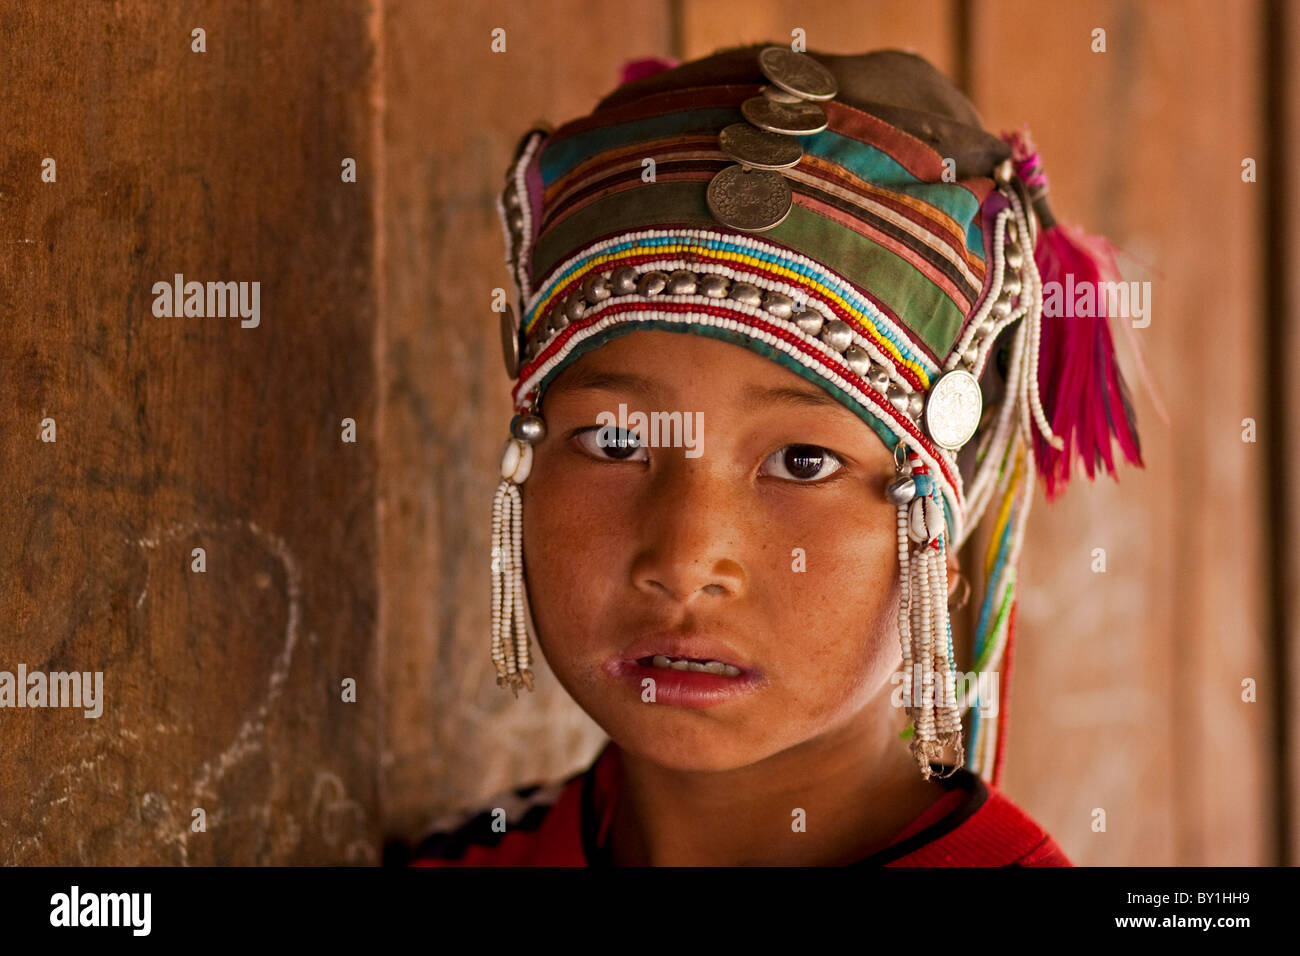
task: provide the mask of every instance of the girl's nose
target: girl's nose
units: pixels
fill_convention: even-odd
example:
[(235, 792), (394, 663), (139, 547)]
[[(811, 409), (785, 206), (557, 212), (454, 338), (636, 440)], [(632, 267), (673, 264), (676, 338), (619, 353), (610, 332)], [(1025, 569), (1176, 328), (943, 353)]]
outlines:
[(745, 531), (735, 481), (712, 471), (705, 459), (691, 459), (673, 464), (648, 490), (639, 530), (641, 547), (632, 565), (633, 583), (641, 591), (668, 596), (683, 604), (701, 595), (712, 597), (737, 597), (745, 593), (746, 581), (742, 553)]

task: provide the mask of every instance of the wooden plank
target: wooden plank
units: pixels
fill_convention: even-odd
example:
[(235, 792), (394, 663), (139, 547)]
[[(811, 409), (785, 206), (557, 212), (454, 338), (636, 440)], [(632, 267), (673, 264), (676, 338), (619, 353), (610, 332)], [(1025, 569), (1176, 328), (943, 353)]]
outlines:
[(833, 0), (756, 0), (682, 0), (682, 41), (685, 58), (703, 57), (720, 48), (767, 41), (777, 44), (790, 44), (795, 30), (801, 29), (808, 49), (835, 54), (852, 54), (874, 49), (895, 48), (917, 53), (951, 76), (957, 75), (957, 44), (951, 0), (892, 0), (854, 5), (850, 16), (844, 3)]
[[(1300, 425), (1300, 313), (1300, 191), (1293, 182), (1294, 157), (1300, 154), (1300, 12), (1293, 4), (1273, 3), (1281, 22), (1276, 45), (1281, 64), (1271, 78), (1279, 87), (1281, 115), (1270, 116), (1268, 121), (1279, 124), (1281, 150), (1272, 169), (1264, 169), (1263, 189), (1270, 191), (1285, 183), (1285, 201), (1267, 204), (1283, 240), (1278, 258), (1277, 284), (1283, 299), (1277, 324), (1281, 340), (1277, 346), (1282, 372), (1276, 389), (1281, 398), (1281, 417), (1276, 424), (1276, 435), (1284, 444), (1282, 448), (1285, 505), (1289, 520), (1283, 545), (1281, 591), (1275, 601), (1289, 669), (1276, 689), (1283, 697), (1280, 708), (1285, 732), (1282, 743), (1286, 751), (1277, 757), (1286, 772), (1279, 781), (1289, 805), (1289, 857), (1279, 856), (1278, 863), (1295, 866), (1300, 859), (1300, 730), (1294, 716), (1300, 712), (1300, 527), (1300, 445), (1293, 440)], [(1283, 502), (1270, 502), (1276, 510)]]
[[(376, 555), (372, 244), (374, 144), (365, 116), (374, 81), (366, 4), (117, 5), (92, 7), (52, 0), (5, 6), (0, 31), (22, 60), (0, 91), (7, 147), (0, 156), (0, 284), (5, 332), (0, 350), (0, 503), (9, 529), (0, 538), (0, 614), (7, 623), (0, 670), (103, 672), (102, 716), (55, 708), (0, 711), (0, 862), (7, 864), (298, 864), (377, 860), (376, 776), (379, 686), (375, 665)], [(153, 283), (186, 280), (260, 283), (258, 324), (245, 328), (238, 317), (155, 317)], [(360, 185), (339, 181), (342, 157), (354, 156), (363, 172)], [(358, 704), (340, 701), (345, 676), (359, 682)], [(357, 443), (340, 441), (342, 418), (357, 421)], [(191, 52), (191, 29), (206, 29), (206, 53)], [(57, 181), (41, 182), (44, 158), (56, 160)], [(56, 422), (56, 442), (38, 440), (45, 418)], [(205, 572), (192, 571), (192, 548), (205, 548)], [(194, 808), (206, 811), (206, 832), (191, 831)]]
[[(557, 0), (534, 4), (490, 2), (469, 5), (442, 0), (433, 4), (389, 4), (384, 7), (385, 176), (382, 359), (385, 368), (381, 464), (383, 609), (387, 698), (383, 768), (387, 830), (397, 837), (412, 838), (437, 814), (529, 780), (551, 779), (585, 764), (606, 737), (555, 682), (535, 648), (538, 689), (517, 699), (497, 688), (489, 653), (489, 565), (491, 500), (510, 413), (509, 382), (502, 367), (496, 314), (489, 310), (494, 287), (515, 296), (494, 203), (517, 141), (535, 119), (561, 123), (585, 114), (616, 85), (625, 59), (671, 53), (668, 3), (640, 3), (632, 16), (624, 7)], [(505, 30), (506, 52), (491, 50), (492, 29)]]
[[(1257, 70), (1257, 3), (1169, 5), (1089, 1), (1050, 8), (1022, 0), (997, 0), (974, 7), (972, 68), (977, 105), (995, 129), (1031, 122), (1051, 183), (1057, 216), (1106, 235), (1135, 256), (1127, 278), (1153, 282), (1150, 326), (1134, 330), (1173, 420), (1165, 426), (1130, 372), (1148, 469), (1080, 485), (1051, 508), (1039, 492), (1023, 559), (1025, 592), (1019, 620), (1010, 747), (1004, 788), (1039, 817), (1078, 864), (1244, 865), (1270, 862), (1266, 760), (1268, 705), (1241, 702), (1241, 680), (1256, 677), (1262, 700), (1277, 689), (1264, 667), (1263, 532), (1254, 492), (1262, 477), (1262, 446), (1241, 441), (1242, 419), (1260, 415), (1258, 246), (1261, 187), (1242, 184), (1240, 162), (1260, 149)], [(1089, 570), (1095, 547), (1107, 551), (1106, 574)], [(1106, 53), (1091, 51), (1093, 28), (1106, 29)], [(1096, 807), (1108, 812), (1105, 834), (1090, 828)]]

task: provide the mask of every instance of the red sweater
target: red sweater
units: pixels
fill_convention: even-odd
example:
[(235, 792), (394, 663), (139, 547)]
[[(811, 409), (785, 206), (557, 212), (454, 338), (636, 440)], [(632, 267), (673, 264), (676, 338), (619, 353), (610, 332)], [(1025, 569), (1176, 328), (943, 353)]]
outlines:
[[(517, 787), (468, 812), (456, 814), (439, 822), (414, 851), (411, 866), (591, 866), (610, 865), (606, 838), (621, 774), (617, 747), (610, 741), (589, 768), (554, 784)], [(964, 768), (941, 781), (949, 791), (895, 836), (887, 847), (851, 865), (920, 866), (1072, 866), (1056, 842), (1012, 801)]]

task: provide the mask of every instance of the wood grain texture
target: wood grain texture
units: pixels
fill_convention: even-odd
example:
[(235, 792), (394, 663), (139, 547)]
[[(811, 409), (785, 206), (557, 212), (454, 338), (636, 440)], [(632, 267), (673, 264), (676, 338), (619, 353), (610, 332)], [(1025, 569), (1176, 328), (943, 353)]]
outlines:
[[(1170, 6), (1095, 1), (1043, 8), (1021, 0), (997, 0), (974, 6), (972, 70), (977, 102), (988, 124), (1007, 129), (1028, 121), (1040, 147), (1058, 217), (1105, 235), (1130, 253), (1126, 277), (1153, 283), (1150, 326), (1134, 331), (1172, 419), (1164, 424), (1128, 366), (1148, 468), (1074, 486), (1063, 501), (1047, 506), (1040, 490), (1026, 546), (1006, 790), (1034, 811), (1078, 864), (1268, 864), (1267, 706), (1241, 701), (1242, 679), (1257, 678), (1261, 696), (1276, 692), (1274, 677), (1264, 672), (1263, 530), (1253, 492), (1262, 476), (1261, 445), (1242, 443), (1242, 419), (1260, 415), (1258, 250), (1261, 191), (1241, 181), (1241, 160), (1260, 149), (1257, 5), (1196, 2)], [(1106, 549), (1106, 574), (1089, 570), (1094, 548)], [(1107, 52), (1091, 51), (1092, 29), (1106, 29)], [(1107, 832), (1092, 832), (1094, 809), (1107, 810)]]
[(1267, 191), (1278, 181), (1288, 182), (1286, 206), (1276, 210), (1283, 245), (1278, 284), (1283, 298), (1280, 351), (1283, 374), (1278, 389), (1282, 399), (1284, 419), (1277, 425), (1278, 437), (1286, 443), (1284, 452), (1288, 523), (1282, 583), (1283, 599), (1277, 602), (1282, 636), (1288, 648), (1289, 669), (1277, 690), (1284, 695), (1282, 710), (1289, 729), (1284, 742), (1290, 752), (1277, 755), (1280, 761), (1289, 761), (1289, 771), (1282, 781), (1291, 806), (1289, 865), (1300, 863), (1300, 718), (1300, 601), (1300, 442), (1295, 441), (1300, 425), (1300, 189), (1294, 182), (1295, 157), (1300, 156), (1300, 12), (1294, 4), (1277, 3), (1283, 25), (1278, 44), (1282, 58), (1280, 104), (1285, 113), (1272, 119), (1278, 124), (1280, 150), (1275, 168), (1265, 170)]
[(719, 48), (768, 41), (778, 44), (791, 44), (795, 29), (801, 29), (808, 49), (837, 54), (851, 54), (875, 49), (894, 48), (915, 52), (951, 76), (956, 68), (957, 54), (953, 0), (889, 0), (858, 5), (828, 0), (682, 0), (681, 35), (685, 59), (705, 56)]
[[(0, 354), (0, 504), (7, 526), (0, 540), (1, 669), (103, 671), (105, 704), (97, 720), (67, 709), (0, 710), (0, 862), (8, 864), (153, 864), (370, 862), (378, 859), (376, 765), (380, 685), (375, 664), (376, 554), (371, 190), (339, 182), (343, 156), (374, 168), (367, 101), (374, 82), (365, 3), (94, 5), (46, 0), (5, 5), (0, 20), (6, 50), (21, 51), (0, 93), (7, 148), (0, 154), (0, 281), (5, 329)], [(244, 329), (237, 318), (155, 318), (152, 285), (177, 273), (197, 281), (260, 281), (260, 325)], [(359, 703), (341, 703), (342, 678), (357, 679)], [(357, 419), (359, 442), (340, 442), (342, 418)], [(207, 53), (190, 52), (194, 27), (206, 29)], [(43, 158), (57, 160), (57, 182), (40, 181)], [(57, 442), (37, 439), (46, 416), (56, 421)], [(206, 572), (191, 571), (191, 548), (206, 549)], [(195, 807), (207, 811), (207, 832), (190, 831)]]
[[(625, 59), (669, 54), (668, 4), (640, 4), (631, 30), (626, 7), (561, 0), (526, 4), (491, 2), (470, 5), (443, 1), (384, 4), (384, 260), (382, 518), (381, 570), (388, 707), (383, 772), (387, 829), (395, 839), (418, 837), (435, 816), (531, 780), (552, 779), (588, 763), (605, 736), (555, 681), (535, 645), (537, 689), (516, 699), (497, 687), (490, 657), (490, 517), (501, 452), (510, 416), (509, 386), (501, 358), (497, 314), (490, 310), (494, 288), (516, 297), (495, 206), (516, 144), (534, 120), (559, 124), (585, 114), (616, 85)], [(505, 30), (506, 52), (492, 52), (492, 30)]]

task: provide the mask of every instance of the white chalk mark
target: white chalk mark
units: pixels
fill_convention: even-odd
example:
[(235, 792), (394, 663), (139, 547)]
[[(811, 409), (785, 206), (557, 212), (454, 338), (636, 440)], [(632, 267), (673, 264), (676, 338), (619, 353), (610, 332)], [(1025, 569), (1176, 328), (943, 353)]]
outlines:
[[(301, 844), (302, 828), (292, 814), (280, 812), (271, 820), (271, 800), (258, 806), (227, 809), (219, 805), (215, 785), (243, 760), (263, 750), (263, 736), (270, 710), (284, 690), (299, 636), (302, 594), (301, 569), (284, 540), (251, 521), (233, 520), (225, 523), (177, 522), (134, 540), (124, 535), (123, 542), (149, 551), (184, 534), (221, 533), (246, 529), (277, 557), (284, 569), (287, 586), (288, 614), (282, 645), (273, 662), (263, 698), (244, 719), (230, 744), (214, 757), (202, 763), (193, 774), (188, 792), (181, 793), (182, 783), (164, 783), (166, 794), (150, 791), (141, 798), (157, 816), (154, 832), (158, 851), (175, 846), (183, 866), (189, 863), (188, 846), (193, 807), (205, 806), (208, 831), (237, 819), (257, 820), (272, 835), (274, 852), (286, 856)], [(363, 838), (347, 839), (340, 829), (341, 817), (351, 814), (363, 831), (367, 821), (366, 807), (348, 795), (340, 777), (325, 770), (317, 775), (311, 802), (321, 835), (331, 847), (343, 842), (348, 861), (374, 863), (374, 848)], [(99, 765), (110, 753), (102, 749), (91, 758), (68, 764), (50, 776), (64, 778), (64, 795), (49, 801), (49, 786), (31, 795), (31, 806), (49, 808), (71, 802), (74, 784), (79, 787), (87, 776), (99, 777)], [(22, 863), (25, 854), (42, 846), (38, 834), (14, 842), (8, 863)], [(279, 793), (279, 765), (272, 760), (268, 792)], [(97, 778), (97, 791), (122, 792), (120, 783)], [(156, 721), (154, 732), (178, 734), (178, 726)], [(119, 736), (137, 743), (141, 736), (128, 728), (119, 728)], [(148, 593), (148, 578), (134, 605), (139, 609)], [(78, 840), (77, 858), (86, 861), (84, 843)], [(307, 636), (313, 645), (319, 639), (314, 631)]]
[[(255, 522), (247, 521), (246, 527), (273, 551), (281, 561), (285, 571), (289, 604), (284, 643), (271, 669), (266, 696), (251, 715), (244, 721), (230, 746), (213, 761), (207, 761), (200, 768), (193, 782), (194, 792), (200, 796), (215, 797), (211, 784), (222, 779), (229, 770), (247, 757), (262, 751), (262, 742), (258, 738), (265, 728), (265, 722), (271, 706), (278, 697), (287, 678), (292, 657), (298, 639), (301, 593), (300, 569), (286, 543), (279, 536), (263, 531)], [(272, 762), (273, 773), (276, 765)]]

